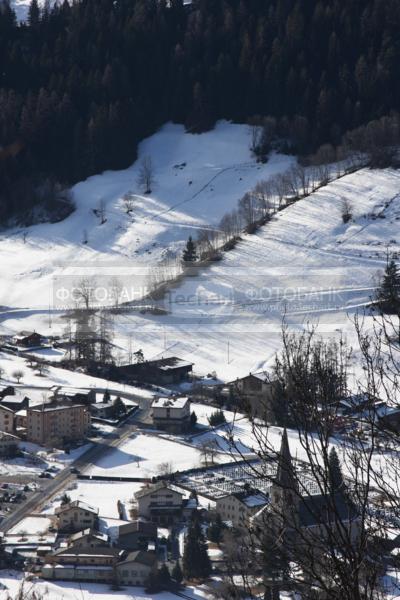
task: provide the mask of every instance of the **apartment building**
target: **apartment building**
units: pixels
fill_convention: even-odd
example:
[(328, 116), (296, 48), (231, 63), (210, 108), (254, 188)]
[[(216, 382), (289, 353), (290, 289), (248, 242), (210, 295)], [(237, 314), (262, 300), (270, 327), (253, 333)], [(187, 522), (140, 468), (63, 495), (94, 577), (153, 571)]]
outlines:
[(43, 405), (27, 409), (27, 438), (29, 441), (48, 446), (63, 446), (75, 441), (80, 441), (87, 435), (90, 425), (90, 415), (88, 407), (82, 405), (66, 404), (60, 405), (55, 403), (53, 404)]
[(13, 410), (7, 407), (0, 405), (0, 431), (8, 433), (12, 433), (14, 430), (14, 424), (15, 416)]

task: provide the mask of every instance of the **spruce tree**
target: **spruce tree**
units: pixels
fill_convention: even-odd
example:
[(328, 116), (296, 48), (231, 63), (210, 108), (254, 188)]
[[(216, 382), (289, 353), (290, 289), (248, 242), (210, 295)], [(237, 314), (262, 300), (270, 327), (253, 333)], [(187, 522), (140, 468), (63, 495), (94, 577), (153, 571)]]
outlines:
[(195, 262), (197, 259), (196, 247), (194, 242), (191, 236), (189, 236), (186, 246), (183, 253), (183, 261), (186, 262)]
[(190, 424), (193, 429), (196, 426), (197, 422), (197, 416), (195, 412), (193, 410), (191, 413), (190, 420)]
[(208, 555), (207, 547), (197, 514), (195, 513), (190, 522), (185, 542), (183, 561), (183, 572), (186, 579), (203, 579), (209, 576), (211, 572), (211, 562)]
[(329, 453), (329, 476), (331, 491), (332, 493), (336, 493), (344, 490), (345, 486), (339, 458), (335, 448), (333, 446)]
[(38, 2), (38, 0), (31, 0), (28, 11), (28, 25), (34, 28), (37, 27), (40, 21), (40, 10)]
[(400, 272), (393, 258), (389, 259), (388, 255), (385, 270), (380, 287), (377, 293), (378, 306), (382, 312), (392, 314), (400, 314)]

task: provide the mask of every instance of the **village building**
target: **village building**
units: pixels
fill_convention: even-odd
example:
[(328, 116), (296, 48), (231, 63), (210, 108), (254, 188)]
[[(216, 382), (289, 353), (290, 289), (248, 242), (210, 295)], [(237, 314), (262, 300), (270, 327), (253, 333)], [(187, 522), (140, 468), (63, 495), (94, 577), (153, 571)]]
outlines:
[(4, 397), (4, 396), (13, 395), (15, 394), (15, 389), (13, 385), (0, 384), (0, 399)]
[(153, 422), (156, 428), (162, 430), (177, 434), (185, 432), (190, 429), (191, 404), (189, 398), (185, 397), (171, 398), (162, 397), (154, 400), (152, 404), (152, 412)]
[(241, 492), (235, 492), (216, 499), (215, 509), (220, 515), (222, 520), (231, 522), (234, 527), (248, 526), (252, 516), (257, 513), (260, 509), (268, 504), (269, 500), (269, 496), (257, 490), (245, 490)]
[(111, 401), (105, 402), (101, 402), (94, 404), (90, 404), (90, 411), (93, 418), (104, 419), (113, 419), (115, 411), (114, 402), (110, 400)]
[(73, 532), (84, 531), (88, 529), (95, 529), (97, 524), (99, 510), (81, 501), (77, 500), (56, 508), (55, 512), (57, 519), (57, 527), (60, 532)]
[(101, 533), (94, 529), (89, 528), (73, 534), (68, 538), (67, 543), (68, 548), (80, 549), (84, 550), (97, 548), (107, 546), (109, 545), (109, 539), (107, 534)]
[(150, 544), (155, 545), (157, 540), (157, 525), (152, 522), (141, 520), (137, 520), (132, 522), (119, 526), (118, 531), (118, 537), (116, 544), (119, 548), (131, 551), (143, 550), (147, 550)]
[(157, 569), (157, 558), (155, 553), (140, 551), (140, 550), (128, 554), (127, 557), (116, 565), (117, 581), (120, 584), (125, 585), (144, 586), (152, 573), (156, 573)]
[(8, 433), (13, 433), (15, 426), (15, 418), (14, 411), (8, 407), (0, 405), (0, 431)]
[(21, 347), (30, 348), (37, 347), (42, 345), (45, 339), (38, 333), (34, 331), (22, 331), (16, 335), (12, 339), (13, 343), (17, 346)]
[(270, 489), (270, 502), (253, 516), (252, 522), (253, 526), (263, 529), (267, 526), (271, 528), (280, 539), (290, 547), (295, 547), (310, 539), (317, 552), (316, 540), (321, 540), (322, 546), (327, 535), (334, 536), (336, 528), (340, 537), (345, 530), (349, 540), (357, 539), (359, 531), (359, 517), (355, 506), (342, 490), (332, 493), (323, 494), (309, 473), (303, 473), (294, 465), (289, 448), (286, 428), (283, 433), (276, 474)]
[(134, 381), (150, 383), (161, 385), (178, 384), (190, 378), (194, 363), (175, 357), (169, 357), (150, 361), (146, 361), (138, 363), (113, 368), (115, 375), (127, 381)]
[(16, 412), (15, 413), (15, 426), (16, 430), (20, 429), (26, 430), (27, 426), (27, 409), (23, 409)]
[(165, 481), (161, 481), (154, 484), (149, 484), (137, 492), (135, 495), (138, 507), (138, 516), (149, 520), (155, 523), (166, 526), (174, 524), (181, 517), (184, 504), (183, 499), (183, 494), (175, 489)]
[(19, 438), (12, 434), (1, 431), (0, 434), (0, 456), (5, 457), (9, 457), (14, 456), (18, 448), (19, 442)]
[(65, 580), (91, 582), (111, 583), (115, 581), (115, 569), (117, 561), (123, 557), (123, 551), (114, 548), (106, 547), (100, 547), (98, 548), (88, 549), (70, 548), (57, 550), (52, 553), (47, 555), (45, 559), (46, 563), (42, 568), (42, 576), (47, 579)]
[(63, 405), (54, 403), (33, 407), (27, 409), (27, 439), (38, 444), (50, 446), (64, 446), (72, 442), (80, 441), (84, 439), (88, 432), (90, 427), (90, 414), (87, 407), (82, 405), (67, 404)]
[(24, 409), (26, 410), (29, 406), (30, 399), (26, 396), (22, 394), (15, 394), (11, 395), (6, 395), (1, 399), (0, 404), (1, 406), (5, 406), (12, 409), (15, 412)]
[(263, 371), (250, 373), (246, 376), (227, 383), (233, 397), (254, 414), (268, 412), (269, 408), (269, 404), (273, 396), (276, 385), (271, 379), (270, 375)]
[(96, 390), (94, 389), (88, 390), (88, 391), (77, 388), (61, 386), (54, 386), (49, 390), (51, 391), (50, 400), (57, 402), (60, 401), (68, 401), (74, 404), (78, 404), (89, 405), (96, 402)]

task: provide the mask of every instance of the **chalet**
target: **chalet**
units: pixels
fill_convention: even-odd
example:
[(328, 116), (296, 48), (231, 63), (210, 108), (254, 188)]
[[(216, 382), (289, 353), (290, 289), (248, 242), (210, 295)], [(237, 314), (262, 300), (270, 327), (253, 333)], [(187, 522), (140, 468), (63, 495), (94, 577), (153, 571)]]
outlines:
[(83, 502), (77, 500), (56, 508), (55, 512), (57, 519), (57, 527), (60, 532), (76, 532), (95, 528), (97, 524), (99, 511)]
[(276, 382), (271, 381), (271, 377), (264, 371), (250, 373), (246, 376), (232, 381), (227, 384), (233, 397), (239, 400), (255, 413), (259, 412), (260, 410), (268, 412), (268, 405), (272, 398), (274, 390), (276, 387)]
[(19, 438), (9, 433), (2, 431), (0, 433), (0, 456), (5, 457), (9, 457), (14, 456), (18, 448), (19, 442)]
[(127, 557), (116, 565), (116, 570), (117, 580), (119, 584), (126, 585), (142, 586), (146, 584), (146, 582), (151, 574), (156, 572), (157, 568), (157, 559), (155, 553), (145, 552), (140, 550), (128, 554)]
[(172, 433), (182, 433), (188, 431), (190, 427), (190, 417), (191, 413), (190, 406), (190, 400), (186, 397), (170, 398), (163, 397), (154, 400), (152, 404), (152, 412), (153, 422), (156, 428), (162, 430)]
[(74, 404), (89, 405), (96, 402), (96, 391), (93, 389), (88, 391), (77, 388), (58, 386), (52, 386), (51, 391), (50, 400), (57, 402), (58, 401), (68, 401)]
[(16, 346), (28, 348), (38, 347), (42, 345), (45, 339), (38, 333), (34, 331), (22, 331), (13, 337), (13, 342)]
[(178, 384), (188, 379), (192, 371), (194, 363), (186, 361), (177, 357), (169, 357), (150, 361), (117, 367), (115, 369), (115, 374), (127, 381), (135, 380), (136, 381), (163, 385), (166, 384)]
[(26, 410), (29, 406), (30, 399), (22, 394), (15, 394), (13, 395), (6, 395), (0, 400), (0, 405), (10, 408), (15, 412), (22, 410)]
[(147, 550), (150, 543), (155, 543), (157, 540), (157, 527), (154, 523), (141, 520), (137, 520), (132, 522), (119, 526), (118, 531), (118, 538), (116, 544), (120, 549), (132, 551), (143, 550)]
[(67, 540), (67, 544), (68, 548), (80, 549), (84, 550), (97, 548), (107, 546), (109, 545), (109, 539), (107, 535), (90, 528), (89, 528), (71, 535)]
[(8, 433), (13, 433), (15, 426), (15, 418), (14, 411), (8, 407), (0, 405), (0, 431)]
[(138, 491), (135, 495), (138, 507), (138, 515), (160, 525), (171, 525), (177, 521), (182, 514), (183, 504), (183, 494), (164, 481), (161, 481), (154, 484), (149, 484)]
[(112, 419), (114, 416), (115, 410), (114, 406), (114, 402), (110, 400), (111, 401), (105, 402), (101, 402), (94, 404), (90, 404), (90, 411), (93, 418), (104, 419)]

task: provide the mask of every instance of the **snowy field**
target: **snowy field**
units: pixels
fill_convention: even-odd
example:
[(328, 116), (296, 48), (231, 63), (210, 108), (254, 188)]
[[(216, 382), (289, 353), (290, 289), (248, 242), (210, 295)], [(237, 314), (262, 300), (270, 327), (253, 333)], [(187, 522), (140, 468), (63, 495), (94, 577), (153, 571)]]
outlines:
[[(224, 260), (203, 271), (196, 277), (188, 278), (168, 295), (163, 305), (170, 313), (165, 316), (120, 315), (118, 324), (124, 335), (134, 332), (136, 342), (146, 355), (154, 355), (157, 348), (160, 356), (164, 353), (160, 332), (164, 332), (168, 351), (195, 363), (197, 371), (206, 374), (215, 370), (219, 378), (229, 381), (253, 371), (268, 368), (280, 346), (280, 334), (283, 313), (293, 330), (301, 330), (308, 321), (317, 323), (321, 334), (331, 336), (343, 333), (351, 345), (355, 344), (354, 328), (349, 318), (369, 302), (377, 286), (377, 281), (386, 264), (386, 252), (400, 253), (399, 221), (400, 217), (399, 172), (388, 170), (375, 171), (363, 170), (338, 180), (280, 213), (256, 235), (246, 235), (237, 248), (224, 256)], [(345, 225), (341, 218), (341, 205), (346, 198), (353, 207), (353, 220)]]
[[(129, 503), (133, 498), (135, 493), (144, 485), (139, 482), (125, 482), (89, 481), (79, 480), (70, 488), (64, 490), (68, 495), (72, 501), (79, 500), (99, 509), (99, 516), (103, 518), (118, 519), (117, 501), (120, 500), (129, 510)], [(55, 508), (61, 504), (61, 500), (59, 496), (46, 511), (46, 513), (52, 514)]]
[[(306, 321), (318, 321), (321, 334), (335, 335), (341, 332), (354, 344), (354, 330), (348, 317), (369, 302), (385, 264), (385, 251), (399, 252), (400, 173), (392, 170), (373, 171), (364, 169), (334, 182), (280, 213), (256, 235), (248, 235), (218, 263), (174, 287), (160, 304), (169, 313), (163, 316), (135, 313), (120, 313), (115, 319), (115, 343), (121, 356), (126, 355), (130, 339), (134, 350), (142, 348), (147, 359), (173, 354), (194, 361), (196, 372), (205, 375), (215, 372), (221, 380), (232, 380), (249, 372), (269, 367), (280, 344), (280, 331), (283, 312), (294, 329), (301, 329)], [(148, 269), (167, 257), (179, 255), (186, 239), (200, 228), (217, 226), (222, 215), (235, 207), (238, 199), (259, 181), (287, 168), (294, 158), (274, 155), (266, 165), (258, 166), (249, 153), (249, 131), (248, 127), (220, 122), (215, 130), (201, 135), (185, 134), (181, 126), (168, 124), (141, 144), (139, 161), (125, 171), (104, 173), (77, 184), (73, 189), (77, 210), (61, 223), (38, 225), (28, 228), (25, 245), (21, 229), (10, 230), (0, 235), (0, 259), (5, 266), (0, 327), (0, 333), (11, 333), (23, 329), (35, 329), (44, 334), (61, 333), (65, 325), (60, 307), (52, 291), (67, 288), (84, 275), (95, 275), (98, 281), (107, 283), (112, 275), (120, 276), (130, 291), (137, 292)], [(140, 160), (145, 156), (152, 156), (156, 181), (149, 196), (140, 195), (136, 182)], [(347, 225), (342, 222), (341, 209), (344, 199), (351, 203), (353, 218)], [(123, 197), (128, 191), (135, 195), (133, 212), (129, 215), (125, 212)], [(104, 201), (107, 221), (102, 225), (92, 210)], [(88, 245), (82, 244), (82, 228), (88, 233)], [(49, 330), (49, 304), (52, 326)]]
[[(128, 291), (132, 281), (137, 286), (142, 272), (146, 273), (149, 266), (181, 253), (185, 241), (191, 233), (194, 237), (200, 228), (217, 226), (222, 216), (236, 206), (238, 199), (259, 180), (286, 169), (294, 161), (290, 157), (274, 155), (266, 165), (258, 165), (249, 153), (250, 132), (248, 127), (220, 122), (213, 131), (200, 135), (185, 134), (183, 126), (167, 124), (156, 134), (142, 142), (139, 149), (139, 159), (132, 167), (122, 171), (109, 171), (77, 184), (72, 190), (76, 209), (66, 220), (55, 224), (42, 224), (22, 229), (12, 229), (0, 235), (0, 261), (8, 267), (3, 271), (4, 285), (0, 294), (0, 306), (5, 307), (2, 317), (4, 332), (19, 330), (24, 319), (24, 329), (33, 328), (39, 323), (42, 332), (48, 333), (48, 307), (67, 303), (63, 295), (53, 299), (53, 288), (62, 289), (85, 275), (94, 275), (106, 279), (116, 275), (124, 278)], [(141, 161), (144, 156), (151, 156), (155, 181), (152, 194), (143, 196), (137, 182)], [(126, 193), (134, 194), (132, 214), (127, 214), (123, 198)], [(99, 208), (100, 203), (104, 204), (106, 222), (102, 224), (93, 211)], [(88, 244), (82, 243), (86, 236)]]
[(85, 470), (85, 474), (149, 478), (160, 473), (160, 465), (167, 462), (171, 464), (174, 471), (188, 469), (200, 466), (201, 458), (200, 451), (194, 447), (157, 436), (139, 433), (141, 434), (133, 434), (117, 448), (113, 448), (93, 465)]
[[(30, 595), (33, 591), (38, 592), (43, 594), (43, 600), (103, 600), (107, 599), (118, 600), (153, 600), (155, 597), (158, 600), (176, 600), (177, 595), (164, 592), (160, 593), (155, 596), (147, 594), (141, 588), (131, 587), (126, 587), (122, 590), (117, 592), (111, 590), (109, 586), (98, 584), (91, 584), (68, 582), (53, 583), (37, 580), (25, 584), (24, 588), (26, 600), (30, 600)], [(21, 574), (13, 571), (0, 571), (0, 578), (1, 582), (5, 587), (4, 591), (0, 589), (0, 600), (8, 600), (10, 594), (12, 598), (16, 598), (21, 584)], [(188, 586), (185, 590), (185, 597), (195, 600), (205, 599), (206, 595), (199, 589), (194, 589)]]
[[(136, 395), (145, 398), (152, 398), (154, 393), (148, 390), (127, 385), (110, 382), (100, 378), (96, 378), (77, 371), (72, 371), (53, 366), (47, 368), (41, 376), (36, 369), (29, 367), (28, 362), (23, 356), (17, 356), (0, 352), (0, 367), (2, 371), (1, 383), (13, 385), (18, 393), (25, 395), (32, 399), (32, 405), (44, 403), (42, 402), (48, 398), (51, 386), (62, 386), (66, 387), (91, 390), (91, 388), (108, 389), (118, 392)], [(17, 383), (13, 373), (20, 370), (24, 373), (19, 384)]]

